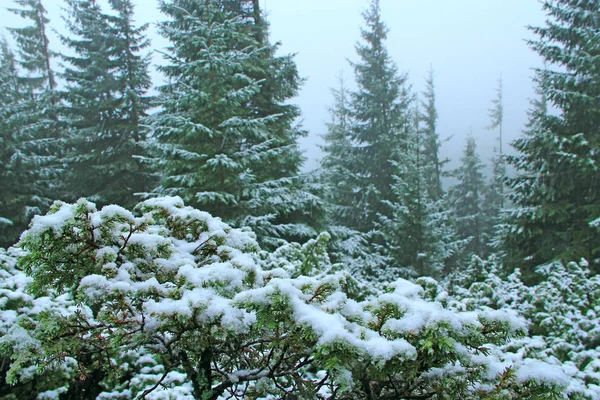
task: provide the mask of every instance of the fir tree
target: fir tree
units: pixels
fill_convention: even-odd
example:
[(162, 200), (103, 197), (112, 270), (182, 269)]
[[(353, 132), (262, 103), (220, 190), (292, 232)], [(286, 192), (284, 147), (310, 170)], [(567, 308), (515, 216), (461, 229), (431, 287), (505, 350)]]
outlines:
[(328, 206), (328, 222), (327, 231), (332, 234), (331, 244), (333, 261), (343, 263), (347, 269), (362, 274), (366, 273), (362, 270), (366, 265), (368, 270), (372, 272), (373, 268), (384, 264), (385, 259), (371, 250), (368, 245), (369, 235), (348, 226), (348, 220), (353, 219), (355, 193), (361, 179), (356, 174), (352, 155), (356, 150), (350, 137), (350, 130), (353, 124), (350, 107), (350, 95), (344, 79), (340, 74), (339, 81), (339, 88), (332, 90), (334, 104), (329, 110), (331, 120), (327, 125), (327, 132), (323, 137), (325, 144), (322, 148), (326, 155), (321, 162), (322, 172), (320, 177), (324, 187), (323, 196)]
[(7, 247), (15, 242), (19, 235), (22, 227), (18, 220), (22, 207), (20, 203), (23, 199), (19, 192), (15, 174), (13, 168), (12, 159), (18, 144), (15, 140), (14, 132), (15, 128), (13, 116), (20, 106), (20, 102), (24, 95), (19, 82), (15, 56), (6, 41), (3, 37), (0, 46), (0, 94), (0, 247)]
[(380, 214), (379, 232), (383, 243), (379, 250), (388, 257), (391, 264), (397, 268), (398, 273), (405, 276), (439, 276), (445, 269), (452, 269), (450, 264), (457, 254), (460, 246), (449, 223), (448, 214), (445, 210), (445, 199), (441, 197), (437, 199), (431, 197), (428, 175), (431, 171), (430, 159), (426, 157), (426, 149), (429, 131), (420, 129), (421, 114), (417, 108), (414, 113), (414, 127), (409, 131), (402, 158), (403, 164), (395, 163), (397, 170), (393, 176), (394, 182), (392, 186), (393, 199), (385, 202), (392, 212), (390, 216)]
[(356, 178), (352, 169), (352, 163), (350, 155), (353, 151), (352, 141), (349, 137), (350, 133), (351, 121), (349, 105), (349, 94), (343, 76), (339, 76), (339, 89), (331, 90), (335, 104), (328, 109), (332, 121), (327, 124), (327, 133), (322, 137), (326, 144), (321, 147), (326, 154), (320, 165), (324, 171), (322, 175), (329, 188), (326, 199), (332, 206), (330, 218), (333, 225), (340, 224), (349, 217), (352, 212), (352, 203)]
[(545, 60), (550, 67), (537, 70), (536, 80), (545, 99), (558, 110), (557, 116), (545, 113), (539, 108), (533, 112), (533, 120), (525, 137), (518, 140), (512, 145), (521, 153), (509, 160), (517, 170), (517, 177), (509, 182), (516, 210), (508, 219), (508, 228), (504, 235), (503, 247), (506, 254), (506, 264), (510, 267), (523, 267), (523, 278), (530, 283), (533, 278), (533, 267), (554, 259), (569, 261), (584, 257), (592, 262), (591, 269), (597, 273), (599, 269), (600, 237), (598, 218), (600, 214), (600, 173), (598, 168), (600, 153), (600, 77), (596, 59), (599, 55), (600, 4), (596, 1), (577, 1), (559, 0), (544, 2), (544, 8), (551, 19), (545, 27), (531, 28), (540, 38), (529, 43)]
[(71, 35), (62, 37), (63, 42), (74, 51), (74, 56), (63, 56), (68, 65), (64, 73), (68, 86), (65, 95), (68, 105), (64, 110), (71, 130), (70, 151), (66, 159), (70, 171), (66, 178), (63, 197), (73, 200), (84, 195), (102, 205), (114, 203), (129, 206), (135, 204), (134, 194), (148, 190), (153, 184), (152, 176), (145, 171), (134, 155), (145, 155), (141, 145), (144, 138), (140, 123), (150, 105), (147, 91), (151, 85), (148, 72), (149, 58), (139, 54), (150, 45), (144, 34), (147, 25), (136, 28), (133, 23), (133, 6), (130, 0), (110, 0), (111, 14), (105, 14), (94, 0), (79, 1), (68, 0), (69, 14), (68, 25)]
[(497, 141), (498, 145), (495, 149), (495, 154), (492, 160), (492, 175), (490, 184), (488, 186), (485, 194), (486, 200), (484, 204), (484, 211), (487, 215), (488, 221), (487, 236), (491, 238), (494, 234), (495, 227), (500, 221), (502, 211), (505, 207), (505, 181), (507, 177), (506, 170), (506, 164), (503, 149), (503, 130), (504, 116), (503, 93), (503, 83), (501, 77), (498, 81), (495, 99), (492, 100), (492, 108), (488, 110), (491, 123), (488, 127), (489, 130), (497, 130), (498, 134)]
[(440, 150), (441, 144), (437, 128), (438, 113), (436, 106), (434, 75), (433, 70), (430, 70), (429, 74), (426, 80), (426, 88), (422, 94), (423, 98), (421, 102), (421, 106), (423, 110), (419, 115), (421, 126), (423, 141), (423, 150), (424, 164), (427, 170), (426, 175), (429, 195), (435, 201), (439, 200), (444, 194), (442, 187), (443, 166), (449, 161), (440, 159)]
[(306, 189), (306, 181), (298, 176), (302, 158), (297, 146), (297, 137), (304, 133), (292, 123), (298, 115), (298, 108), (284, 103), (298, 90), (299, 81), (295, 65), (290, 56), (274, 57), (276, 47), (266, 43), (266, 28), (264, 20), (257, 17), (254, 2), (251, 9), (230, 1), (161, 1), (161, 9), (171, 20), (161, 23), (161, 33), (172, 42), (167, 58), (170, 64), (159, 67), (168, 79), (168, 84), (160, 88), (161, 112), (150, 118), (153, 134), (157, 141), (154, 150), (156, 165), (164, 174), (161, 186), (153, 193), (177, 194), (193, 204), (221, 216), (232, 224), (253, 226), (264, 244), (275, 245), (281, 238), (303, 240), (315, 234), (312, 215), (319, 213), (320, 200)]
[(451, 206), (455, 221), (458, 238), (468, 241), (465, 250), (469, 254), (473, 254), (483, 257), (487, 257), (488, 227), (488, 219), (484, 212), (485, 179), (483, 172), (484, 166), (477, 152), (475, 137), (468, 135), (460, 166), (453, 173), (454, 177), (458, 179), (458, 183), (450, 189)]
[(388, 215), (386, 201), (392, 200), (394, 179), (402, 153), (402, 147), (407, 145), (407, 132), (410, 128), (410, 114), (409, 107), (412, 100), (408, 89), (406, 75), (400, 75), (395, 64), (390, 58), (384, 43), (387, 37), (388, 29), (382, 20), (379, 0), (372, 0), (369, 9), (363, 13), (366, 26), (360, 31), (364, 42), (356, 44), (356, 50), (360, 58), (358, 63), (353, 64), (358, 90), (352, 93), (351, 109), (353, 124), (350, 132), (355, 148), (353, 155), (354, 175), (362, 180), (355, 186), (353, 215), (347, 221), (347, 225), (362, 232), (368, 232), (374, 228), (380, 215)]
[[(55, 196), (56, 179), (62, 168), (58, 158), (62, 145), (62, 131), (57, 111), (58, 102), (54, 73), (51, 67), (52, 54), (46, 32), (49, 21), (46, 17), (46, 12), (40, 0), (20, 0), (15, 2), (21, 8), (12, 8), (8, 10), (26, 20), (27, 25), (20, 28), (9, 28), (17, 46), (17, 57), (13, 58), (7, 55), (3, 61), (7, 65), (6, 76), (14, 76), (19, 83), (11, 82), (6, 87), (7, 94), (13, 92), (2, 104), (3, 109), (1, 119), (4, 140), (12, 142), (5, 150), (3, 179), (6, 183), (0, 206), (0, 216), (8, 216), (12, 222), (12, 228), (0, 227), (0, 244), (9, 245), (14, 243), (33, 215), (45, 212)], [(3, 53), (8, 54), (5, 46)]]

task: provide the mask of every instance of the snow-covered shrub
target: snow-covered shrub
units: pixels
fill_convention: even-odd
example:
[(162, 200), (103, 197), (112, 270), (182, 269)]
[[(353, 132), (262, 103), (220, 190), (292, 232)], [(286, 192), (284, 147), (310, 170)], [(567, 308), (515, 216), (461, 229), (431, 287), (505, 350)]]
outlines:
[(452, 293), (453, 297), (460, 300), (457, 306), (464, 307), (468, 310), (473, 311), (483, 308), (515, 310), (522, 314), (527, 314), (532, 305), (527, 301), (531, 289), (523, 284), (520, 277), (520, 271), (516, 270), (505, 278), (502, 278), (500, 273), (501, 269), (494, 255), (485, 260), (473, 255), (471, 261), (463, 271), (458, 271), (448, 277), (444, 283)]
[(588, 263), (583, 260), (579, 263), (572, 262), (567, 264), (557, 261), (538, 267), (537, 272), (542, 278), (541, 282), (529, 288), (521, 282), (519, 270), (503, 279), (499, 273), (500, 269), (493, 257), (485, 261), (476, 257), (466, 271), (455, 275), (451, 287), (451, 299), (458, 300), (454, 305), (465, 306), (470, 310), (501, 309), (513, 309), (529, 321), (529, 335), (501, 346), (503, 360), (518, 364), (526, 359), (534, 358), (561, 368), (570, 381), (565, 391), (571, 399), (600, 399), (600, 328), (600, 276), (590, 274)]
[(55, 203), (48, 215), (36, 217), (20, 241), (21, 253), (2, 253), (0, 291), (9, 301), (0, 302), (2, 336), (0, 346), (10, 365), (6, 382), (0, 389), (0, 398), (199, 399), (251, 399), (300, 398), (304, 399), (467, 398), (533, 398), (552, 395), (563, 382), (559, 368), (532, 360), (505, 361), (495, 350), (509, 338), (524, 333), (524, 321), (502, 311), (464, 312), (444, 307), (443, 294), (435, 281), (426, 278), (415, 283), (397, 279), (380, 294), (358, 302), (351, 293), (351, 277), (330, 264), (326, 252), (327, 234), (303, 246), (291, 245), (270, 254), (261, 251), (251, 230), (233, 228), (206, 213), (185, 206), (179, 198), (157, 198), (139, 204), (140, 217), (118, 206), (108, 206), (98, 211), (92, 203), (82, 200), (74, 204)]
[[(62, 312), (74, 312), (73, 303), (71, 296), (43, 293), (38, 296), (34, 296), (27, 290), (33, 279), (17, 266), (17, 260), (26, 253), (14, 247), (7, 250), (0, 248), (0, 399), (5, 400), (39, 398), (49, 398), (44, 395), (58, 394), (66, 388), (76, 374), (75, 368), (77, 364), (73, 358), (65, 356), (61, 363), (50, 363), (35, 365), (25, 357), (19, 358), (15, 357), (20, 353), (28, 351), (34, 343), (29, 331), (35, 328), (42, 319), (44, 314), (51, 311)], [(15, 378), (10, 370), (19, 371), (19, 381), (10, 387), (7, 382)], [(41, 368), (45, 373), (39, 374)]]

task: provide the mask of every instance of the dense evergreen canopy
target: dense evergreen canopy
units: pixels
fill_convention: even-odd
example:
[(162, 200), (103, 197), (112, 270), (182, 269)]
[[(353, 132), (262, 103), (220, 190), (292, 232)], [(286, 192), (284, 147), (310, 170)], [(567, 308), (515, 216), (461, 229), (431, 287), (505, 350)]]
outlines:
[(130, 207), (136, 203), (135, 194), (148, 190), (154, 182), (151, 175), (134, 156), (143, 156), (142, 142), (145, 136), (140, 124), (150, 106), (148, 91), (151, 85), (148, 69), (150, 59), (141, 53), (150, 45), (144, 34), (148, 26), (135, 27), (133, 21), (133, 6), (130, 0), (109, 0), (112, 13), (108, 14), (93, 0), (68, 0), (68, 21), (69, 35), (62, 36), (63, 43), (71, 50), (70, 55), (63, 57), (67, 68), (61, 74), (67, 85), (64, 94), (63, 116), (67, 124), (69, 135), (64, 157), (67, 169), (61, 189), (61, 197), (73, 201), (81, 197), (87, 197), (101, 204), (118, 204)]
[(55, 188), (62, 166), (58, 160), (62, 143), (63, 133), (58, 115), (55, 73), (52, 69), (52, 60), (55, 54), (51, 51), (47, 33), (48, 20), (41, 0), (19, 0), (14, 3), (20, 7), (7, 9), (27, 22), (24, 27), (9, 29), (16, 43), (17, 50), (15, 56), (5, 44), (2, 48), (3, 100), (0, 104), (0, 128), (3, 145), (3, 157), (0, 175), (0, 215), (5, 223), (0, 224), (0, 245), (7, 246), (14, 244), (32, 216), (46, 211), (57, 195)]
[(161, 67), (169, 82), (160, 88), (159, 104), (163, 110), (149, 118), (153, 138), (157, 140), (152, 146), (156, 166), (163, 175), (161, 185), (153, 192), (180, 196), (191, 203), (219, 215), (234, 224), (253, 226), (264, 243), (273, 245), (283, 238), (302, 240), (314, 235), (319, 216), (320, 200), (308, 191), (305, 180), (298, 175), (302, 159), (296, 141), (304, 133), (293, 124), (299, 110), (285, 102), (296, 93), (300, 82), (295, 65), (290, 56), (275, 56), (276, 47), (266, 41), (266, 24), (259, 15), (226, 2), (204, 1), (166, 1), (161, 3), (161, 9), (171, 20), (161, 23), (161, 32), (172, 44), (165, 56), (170, 63)]
[(598, 167), (600, 160), (600, 73), (598, 66), (600, 35), (600, 4), (596, 1), (562, 1), (546, 1), (543, 6), (551, 18), (545, 27), (531, 28), (540, 38), (531, 42), (531, 47), (547, 61), (547, 68), (538, 70), (536, 80), (543, 97), (558, 113), (545, 112), (546, 107), (533, 109), (531, 124), (526, 135), (513, 143), (520, 155), (510, 158), (511, 164), (517, 168), (517, 176), (511, 180), (511, 198), (516, 208), (508, 220), (509, 228), (504, 237), (504, 250), (507, 254), (506, 262), (511, 266), (522, 266), (530, 277), (534, 267), (553, 259), (568, 261), (583, 257), (593, 263), (593, 270), (597, 272), (600, 247), (600, 235), (598, 219), (600, 215), (600, 171)]
[(169, 42), (158, 70), (165, 82), (153, 92), (147, 25), (137, 26), (133, 0), (65, 0), (62, 63), (58, 63), (43, 0), (14, 0), (9, 11), (25, 21), (20, 27), (7, 29), (12, 38), (0, 40), (0, 247), (0, 283), (0, 399), (330, 399), (600, 399), (600, 148), (600, 3), (595, 0), (544, 0), (547, 25), (530, 29), (538, 36), (529, 44), (547, 63), (535, 76), (539, 98), (533, 100), (524, 134), (506, 151), (503, 128), (508, 116), (501, 79), (489, 113), (488, 136), (498, 136), (489, 172), (470, 135), (455, 171), (447, 171), (441, 150), (436, 86), (432, 68), (418, 96), (387, 50), (388, 32), (379, 0), (368, 1), (351, 82), (339, 77), (324, 138), (322, 169), (302, 173), (300, 109), (292, 102), (302, 83), (293, 55), (283, 54), (270, 38), (269, 25), (258, 0), (160, 0), (159, 32)]

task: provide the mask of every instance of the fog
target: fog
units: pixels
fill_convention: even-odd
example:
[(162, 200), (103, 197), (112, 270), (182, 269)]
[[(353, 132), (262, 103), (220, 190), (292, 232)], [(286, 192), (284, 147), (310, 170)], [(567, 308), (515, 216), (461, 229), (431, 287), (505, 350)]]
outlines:
[[(540, 66), (541, 62), (538, 56), (529, 49), (524, 39), (533, 37), (525, 26), (542, 24), (545, 18), (537, 1), (511, 0), (381, 0), (383, 18), (390, 29), (387, 45), (388, 50), (401, 72), (406, 72), (415, 92), (422, 91), (425, 76), (430, 67), (435, 71), (440, 136), (452, 139), (444, 143), (442, 153), (456, 162), (460, 156), (465, 136), (470, 129), (478, 139), (479, 150), (486, 162), (493, 153), (495, 134), (484, 129), (488, 124), (488, 109), (500, 76), (504, 81), (505, 131), (506, 143), (519, 136), (526, 121), (526, 111), (533, 93), (532, 68)], [(262, 0), (262, 6), (266, 10), (271, 27), (271, 40), (281, 42), (281, 53), (295, 53), (300, 75), (305, 78), (305, 84), (294, 102), (300, 106), (303, 114), (302, 124), (309, 134), (301, 143), (307, 158), (305, 169), (315, 169), (322, 154), (318, 147), (328, 119), (327, 109), (331, 102), (330, 88), (334, 87), (341, 72), (352, 87), (353, 71), (347, 60), (358, 60), (353, 46), (360, 38), (361, 12), (367, 5), (367, 0)], [(137, 0), (137, 22), (154, 24), (163, 18), (157, 9), (157, 0)], [(45, 0), (53, 28), (61, 32), (65, 23), (60, 19), (62, 0)], [(153, 50), (160, 50), (167, 44), (152, 25), (149, 31)], [(16, 26), (21, 22), (11, 13), (3, 11), (0, 15), (0, 26)], [(11, 0), (0, 0), (2, 8), (13, 6)], [(161, 76), (155, 70), (153, 74), (155, 83), (161, 83)], [(154, 64), (161, 62), (161, 54), (153, 53)], [(60, 48), (55, 34), (53, 48)]]
[[(444, 155), (456, 161), (460, 156), (466, 134), (471, 128), (478, 141), (479, 148), (485, 160), (491, 156), (495, 143), (495, 134), (486, 130), (490, 101), (494, 97), (498, 78), (502, 76), (504, 82), (505, 134), (507, 142), (519, 136), (526, 121), (529, 98), (533, 97), (532, 68), (540, 66), (541, 62), (538, 56), (529, 49), (524, 39), (533, 37), (525, 26), (542, 24), (545, 18), (537, 1), (509, 0), (381, 0), (382, 15), (390, 30), (387, 46), (400, 71), (406, 72), (415, 91), (421, 91), (424, 85), (424, 78), (431, 66), (435, 71), (437, 104), (439, 113), (439, 132), (442, 138), (453, 137), (442, 146)], [(340, 70), (351, 83), (353, 71), (346, 59), (357, 61), (354, 44), (360, 38), (361, 12), (368, 3), (364, 0), (265, 0), (274, 40), (282, 41), (282, 51), (297, 53), (296, 59), (301, 73), (307, 80), (297, 101), (303, 110), (305, 128), (311, 133), (303, 143), (310, 160), (308, 165), (314, 167), (321, 154), (315, 146), (325, 129), (324, 123), (328, 120), (327, 107), (331, 102), (329, 87), (335, 86)]]

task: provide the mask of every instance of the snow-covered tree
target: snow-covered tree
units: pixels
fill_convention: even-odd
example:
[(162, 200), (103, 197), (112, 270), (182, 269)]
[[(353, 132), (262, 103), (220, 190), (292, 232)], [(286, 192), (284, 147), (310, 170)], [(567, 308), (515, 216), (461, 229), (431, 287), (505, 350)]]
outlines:
[(485, 192), (484, 211), (487, 217), (489, 226), (488, 232), (488, 240), (494, 236), (495, 226), (500, 222), (502, 210), (505, 208), (505, 182), (507, 178), (506, 163), (503, 148), (503, 133), (504, 115), (503, 92), (503, 82), (500, 77), (496, 91), (496, 96), (492, 101), (492, 106), (489, 110), (490, 124), (487, 129), (491, 131), (497, 130), (498, 134), (497, 139), (497, 145), (494, 149), (495, 153), (491, 160), (492, 168), (492, 176)]
[(363, 15), (366, 26), (361, 29), (362, 42), (356, 43), (356, 50), (361, 60), (353, 64), (357, 89), (351, 95), (350, 109), (353, 122), (350, 132), (355, 150), (352, 154), (353, 175), (360, 179), (354, 187), (353, 211), (347, 220), (348, 226), (366, 234), (375, 227), (380, 215), (389, 215), (385, 201), (390, 201), (394, 197), (392, 187), (397, 169), (396, 163), (401, 163), (402, 151), (408, 139), (407, 133), (411, 125), (411, 113), (409, 109), (412, 98), (409, 92), (406, 75), (398, 73), (397, 67), (390, 57), (385, 46), (388, 29), (382, 20), (379, 0), (372, 0)]
[[(321, 163), (322, 171), (319, 176), (323, 186), (323, 198), (327, 202), (328, 212), (328, 217), (327, 231), (332, 234), (331, 247), (331, 254), (334, 261), (342, 263), (349, 270), (364, 275), (373, 275), (373, 268), (383, 265), (385, 258), (373, 251), (369, 244), (370, 237), (368, 233), (360, 232), (348, 222), (356, 211), (354, 202), (357, 189), (362, 181), (357, 175), (352, 155), (357, 149), (353, 146), (353, 142), (350, 136), (350, 130), (353, 122), (350, 108), (350, 94), (342, 75), (339, 79), (339, 88), (332, 90), (334, 105), (329, 109), (331, 120), (327, 125), (327, 132), (323, 137), (325, 144), (321, 147), (326, 154)], [(362, 270), (367, 266), (367, 271)]]
[[(402, 163), (395, 162), (396, 170), (392, 187), (393, 199), (385, 202), (391, 211), (390, 217), (381, 213), (377, 231), (382, 244), (377, 246), (380, 252), (388, 257), (389, 264), (398, 268), (396, 272), (403, 276), (439, 276), (445, 270), (451, 269), (450, 263), (457, 257), (461, 246), (450, 223), (444, 197), (432, 198), (430, 174), (432, 170), (432, 160), (426, 149), (429, 144), (431, 131), (420, 129), (419, 125), (421, 114), (417, 109), (414, 114), (414, 127), (409, 132), (402, 147)], [(434, 190), (433, 195), (442, 195)]]
[(483, 172), (484, 166), (477, 152), (476, 141), (473, 135), (468, 135), (460, 166), (452, 173), (458, 181), (450, 190), (449, 195), (452, 212), (458, 238), (468, 241), (465, 250), (467, 254), (474, 254), (486, 258), (490, 224), (484, 209), (486, 186)]
[(444, 193), (442, 186), (442, 178), (444, 175), (444, 166), (449, 160), (440, 159), (440, 151), (441, 143), (437, 127), (438, 114), (436, 104), (435, 85), (433, 68), (431, 69), (426, 79), (426, 87), (422, 94), (423, 98), (421, 101), (421, 111), (419, 115), (420, 128), (423, 142), (423, 150), (424, 164), (426, 167), (426, 177), (429, 190), (429, 196), (435, 201), (441, 199)]
[(19, 234), (24, 228), (18, 221), (23, 199), (19, 192), (19, 187), (16, 183), (16, 176), (12, 169), (13, 164), (11, 162), (18, 144), (15, 139), (14, 132), (16, 128), (13, 116), (17, 111), (24, 96), (18, 77), (15, 56), (4, 37), (0, 43), (0, 85), (1, 89), (0, 94), (0, 247), (7, 247), (15, 243)]
[(9, 79), (2, 86), (3, 96), (6, 96), (0, 104), (0, 122), (3, 138), (6, 144), (3, 153), (2, 191), (0, 203), (0, 215), (5, 223), (0, 224), (0, 245), (12, 245), (18, 238), (18, 232), (24, 229), (33, 215), (45, 212), (55, 197), (55, 187), (58, 175), (62, 168), (57, 158), (62, 147), (62, 132), (58, 118), (56, 84), (51, 62), (53, 57), (46, 32), (49, 21), (41, 0), (19, 0), (14, 2), (20, 7), (7, 9), (25, 20), (26, 26), (9, 29), (16, 43), (16, 57), (11, 56), (7, 46), (3, 46), (3, 79)]
[(539, 38), (530, 42), (531, 47), (543, 57), (548, 68), (538, 69), (536, 79), (542, 95), (557, 112), (543, 113), (538, 110), (534, 113), (534, 121), (526, 135), (513, 144), (520, 154), (509, 159), (517, 171), (517, 177), (510, 184), (515, 211), (509, 216), (503, 242), (503, 249), (506, 254), (505, 263), (511, 268), (523, 268), (525, 279), (533, 279), (534, 267), (555, 259), (560, 259), (568, 262), (583, 257), (590, 260), (592, 270), (598, 272), (600, 252), (600, 168), (599, 132), (600, 126), (600, 72), (597, 67), (599, 51), (600, 4), (596, 1), (551, 0), (544, 2), (544, 9), (550, 17), (546, 26), (531, 29)]
[(152, 177), (134, 156), (144, 156), (141, 144), (145, 136), (140, 127), (141, 120), (150, 106), (147, 91), (151, 84), (148, 72), (149, 58), (140, 53), (150, 45), (144, 33), (148, 26), (135, 27), (133, 21), (133, 4), (127, 0), (110, 0), (111, 13), (104, 12), (95, 0), (69, 0), (66, 19), (70, 34), (62, 37), (63, 42), (70, 50), (70, 54), (63, 56), (66, 66), (63, 76), (68, 85), (64, 93), (66, 104), (62, 111), (70, 129), (69, 147), (65, 160), (68, 166), (62, 190), (62, 198), (73, 200), (83, 196), (92, 199), (100, 204), (117, 204), (128, 206), (136, 205), (135, 194), (149, 190), (154, 183)]
[(140, 217), (114, 204), (97, 211), (94, 204), (82, 199), (75, 204), (55, 203), (48, 215), (34, 218), (31, 228), (21, 237), (21, 251), (0, 251), (0, 354), (7, 358), (9, 369), (0, 393), (4, 398), (117, 398), (244, 399), (301, 397), (314, 399), (399, 398), (530, 398), (560, 394), (560, 386), (567, 383), (557, 367), (533, 360), (503, 361), (496, 347), (524, 330), (523, 320), (502, 311), (461, 312), (444, 306), (441, 288), (431, 279), (419, 279), (419, 285), (398, 279), (382, 293), (363, 301), (354, 300), (347, 289), (352, 279), (347, 273), (333, 271), (325, 250), (327, 234), (303, 246), (295, 245), (271, 254), (260, 251), (255, 234), (247, 229), (234, 229), (207, 213), (185, 206), (180, 198), (155, 198), (139, 204)]
[(236, 226), (253, 226), (263, 244), (276, 245), (282, 238), (303, 240), (316, 234), (314, 228), (322, 207), (319, 198), (310, 192), (304, 178), (298, 174), (302, 159), (296, 141), (303, 132), (293, 123), (298, 114), (298, 108), (285, 102), (297, 92), (299, 80), (295, 64), (290, 56), (275, 56), (275, 47), (266, 42), (266, 26), (254, 2), (250, 13), (242, 4), (220, 0), (204, 1), (175, 1), (161, 1), (161, 9), (170, 19), (160, 24), (161, 34), (172, 42), (165, 56), (169, 64), (159, 67), (169, 82), (159, 89), (161, 111), (148, 120), (157, 143), (153, 146), (155, 165), (163, 174), (161, 186), (154, 190), (154, 194), (180, 195), (187, 201), (218, 214)]

